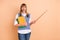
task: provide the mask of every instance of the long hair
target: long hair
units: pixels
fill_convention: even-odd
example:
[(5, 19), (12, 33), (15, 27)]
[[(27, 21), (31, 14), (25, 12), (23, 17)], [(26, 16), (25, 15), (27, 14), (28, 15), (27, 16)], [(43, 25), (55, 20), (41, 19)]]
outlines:
[(25, 12), (27, 17), (29, 17), (29, 15), (27, 11), (27, 6), (24, 2), (22, 5), (21, 3), (20, 12), (20, 17), (21, 15), (23, 11), (22, 12), (22, 7), (25, 6), (26, 7), (26, 11)]
[(23, 11), (22, 8), (24, 5), (26, 8), (26, 9), (25, 13), (28, 14), (27, 11), (27, 6), (24, 2), (22, 5), (21, 3), (20, 12), (21, 15)]

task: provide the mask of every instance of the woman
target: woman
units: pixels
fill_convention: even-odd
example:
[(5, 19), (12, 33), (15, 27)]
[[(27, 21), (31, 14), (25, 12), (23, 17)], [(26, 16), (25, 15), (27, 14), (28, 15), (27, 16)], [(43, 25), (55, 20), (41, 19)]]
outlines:
[[(15, 20), (14, 25), (18, 27), (18, 36), (19, 40), (29, 40), (31, 33), (30, 25), (31, 25), (36, 22), (34, 21), (31, 22), (30, 14), (27, 12), (27, 7), (25, 3), (23, 3), (20, 8), (20, 11), (17, 15), (16, 13), (16, 17)], [(18, 17), (22, 16), (25, 18), (26, 22), (27, 23), (19, 24), (18, 19)], [(26, 26), (22, 28), (19, 27), (22, 26)]]

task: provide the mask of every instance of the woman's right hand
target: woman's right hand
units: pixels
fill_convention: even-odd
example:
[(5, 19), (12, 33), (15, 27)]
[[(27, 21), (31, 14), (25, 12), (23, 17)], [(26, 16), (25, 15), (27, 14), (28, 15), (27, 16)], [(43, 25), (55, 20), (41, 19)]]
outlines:
[(20, 24), (20, 26), (27, 26), (27, 23), (22, 23), (24, 24)]
[(27, 26), (27, 23), (22, 23), (24, 24), (17, 24), (14, 26)]
[(27, 23), (22, 23), (24, 24), (17, 24), (14, 26), (27, 26)]

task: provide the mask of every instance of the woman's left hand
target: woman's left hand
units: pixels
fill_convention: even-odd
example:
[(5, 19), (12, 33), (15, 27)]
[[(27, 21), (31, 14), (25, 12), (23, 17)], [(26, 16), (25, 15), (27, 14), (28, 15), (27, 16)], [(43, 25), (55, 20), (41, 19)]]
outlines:
[(36, 20), (35, 20), (31, 22), (30, 25), (34, 24), (35, 22), (36, 24)]
[(33, 22), (32, 20), (32, 24), (36, 23), (35, 19)]

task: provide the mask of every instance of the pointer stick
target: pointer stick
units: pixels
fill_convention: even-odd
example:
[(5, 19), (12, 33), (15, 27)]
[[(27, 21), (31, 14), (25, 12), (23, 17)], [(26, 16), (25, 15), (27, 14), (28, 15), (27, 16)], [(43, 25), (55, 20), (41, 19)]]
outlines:
[(35, 22), (41, 18), (47, 11), (47, 9), (44, 13), (43, 11), (43, 14), (36, 19)]

